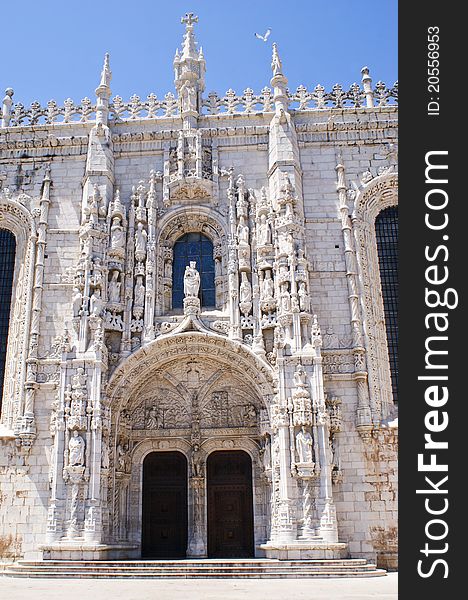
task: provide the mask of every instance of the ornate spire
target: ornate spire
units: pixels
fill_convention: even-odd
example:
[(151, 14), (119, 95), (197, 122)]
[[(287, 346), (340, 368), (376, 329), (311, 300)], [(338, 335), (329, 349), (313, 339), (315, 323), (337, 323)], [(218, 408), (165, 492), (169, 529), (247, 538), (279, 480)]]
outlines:
[(273, 72), (273, 76), (282, 75), (283, 75), (282, 70), (282, 62), (279, 55), (276, 42), (272, 45), (273, 50), (271, 67)]
[(190, 127), (196, 127), (195, 120), (199, 113), (199, 109), (201, 105), (201, 94), (204, 90), (205, 86), (205, 61), (202, 49), (198, 50), (193, 28), (194, 24), (198, 22), (198, 17), (192, 13), (188, 13), (181, 19), (181, 23), (185, 25), (186, 29), (184, 34), (181, 52), (177, 49), (173, 63), (175, 74), (175, 86), (178, 93), (179, 109), (181, 114)]
[(289, 101), (287, 91), (287, 87), (288, 81), (283, 72), (282, 62), (279, 55), (277, 44), (273, 42), (273, 49), (271, 66), (273, 74), (271, 81), (271, 84), (274, 89), (274, 97), (275, 107), (277, 114), (284, 114), (284, 112), (288, 110)]
[(97, 96), (103, 95), (104, 89), (108, 89), (110, 95), (110, 85), (112, 74), (110, 68), (110, 57), (109, 53), (105, 53), (103, 68), (101, 74), (100, 84), (96, 91)]
[(112, 75), (110, 68), (109, 58), (110, 58), (108, 53), (105, 54), (103, 67), (101, 74), (100, 84), (95, 90), (97, 98), (96, 121), (96, 125), (107, 125), (109, 100), (111, 95), (110, 83)]
[(193, 24), (198, 22), (198, 16), (196, 16), (192, 13), (186, 13), (185, 17), (181, 17), (181, 23), (186, 25), (186, 31), (184, 35), (183, 41), (182, 52), (182, 58), (192, 58), (196, 59), (197, 57), (196, 45), (197, 45), (194, 35), (193, 30)]

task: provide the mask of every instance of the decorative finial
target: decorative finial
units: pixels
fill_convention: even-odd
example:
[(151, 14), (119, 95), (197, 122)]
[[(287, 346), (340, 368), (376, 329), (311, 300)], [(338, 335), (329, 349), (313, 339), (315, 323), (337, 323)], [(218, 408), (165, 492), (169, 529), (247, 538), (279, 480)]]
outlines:
[(112, 74), (110, 68), (110, 57), (109, 53), (106, 53), (104, 58), (104, 62), (102, 71), (101, 72), (101, 77), (100, 86), (102, 86), (109, 87), (110, 85)]
[(277, 45), (276, 43), (273, 43), (273, 50), (271, 67), (273, 72), (273, 76), (274, 76), (282, 74), (282, 63), (278, 52)]
[(369, 73), (369, 69), (366, 65), (361, 69), (363, 89), (366, 99), (366, 104), (367, 108), (371, 108), (374, 106), (373, 95), (372, 84), (372, 80)]

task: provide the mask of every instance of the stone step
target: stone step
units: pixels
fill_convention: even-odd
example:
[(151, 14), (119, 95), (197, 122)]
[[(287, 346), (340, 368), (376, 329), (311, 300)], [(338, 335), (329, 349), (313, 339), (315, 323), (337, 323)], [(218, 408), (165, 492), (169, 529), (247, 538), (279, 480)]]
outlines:
[(13, 572), (10, 570), (5, 570), (2, 575), (8, 577), (28, 578), (77, 579), (89, 578), (94, 579), (116, 578), (153, 579), (221, 579), (225, 578), (240, 579), (264, 579), (287, 578), (295, 579), (300, 578), (339, 578), (376, 577), (385, 576), (386, 572), (382, 570), (377, 570), (364, 572), (352, 571), (307, 571), (293, 572), (289, 571), (246, 573), (187, 573), (152, 573), (148, 572), (136, 573), (129, 573), (121, 571), (112, 574), (108, 573), (95, 572), (77, 573), (74, 571), (53, 572), (47, 573), (43, 571)]
[(281, 566), (297, 566), (302, 567), (305, 565), (315, 566), (316, 565), (329, 565), (361, 566), (369, 564), (365, 559), (317, 559), (295, 560), (263, 559), (164, 559), (158, 560), (86, 560), (82, 561), (76, 560), (39, 560), (35, 561), (19, 560), (15, 565), (31, 567), (36, 566), (53, 567), (74, 566), (81, 567), (134, 566), (151, 568), (160, 566), (163, 567), (175, 567), (194, 566), (199, 567), (246, 566), (262, 567)]
[(283, 561), (267, 559), (237, 560), (213, 560), (144, 561), (20, 561), (9, 566), (1, 572), (4, 576), (17, 577), (52, 578), (177, 578), (293, 578), (318, 577), (373, 577), (386, 575), (386, 572), (362, 559)]

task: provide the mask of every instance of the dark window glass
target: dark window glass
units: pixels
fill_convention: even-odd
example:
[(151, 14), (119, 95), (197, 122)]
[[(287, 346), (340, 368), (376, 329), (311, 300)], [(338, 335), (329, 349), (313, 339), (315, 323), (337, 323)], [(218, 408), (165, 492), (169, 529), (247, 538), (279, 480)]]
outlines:
[(13, 276), (15, 259), (16, 245), (15, 236), (9, 231), (0, 228), (0, 412), (3, 393), (3, 388), (9, 323)]
[(192, 261), (196, 262), (196, 267), (200, 274), (200, 291), (199, 295), (202, 307), (211, 308), (215, 307), (214, 261), (213, 256), (213, 244), (208, 238), (199, 233), (188, 233), (179, 238), (174, 245), (173, 252), (173, 278), (172, 307), (175, 309), (182, 308), (184, 295), (183, 288), (183, 281), (186, 266)]
[(395, 404), (398, 400), (398, 324), (397, 320), (398, 314), (398, 207), (389, 207), (381, 212), (376, 219), (375, 226), (380, 273), (388, 348), (393, 396)]

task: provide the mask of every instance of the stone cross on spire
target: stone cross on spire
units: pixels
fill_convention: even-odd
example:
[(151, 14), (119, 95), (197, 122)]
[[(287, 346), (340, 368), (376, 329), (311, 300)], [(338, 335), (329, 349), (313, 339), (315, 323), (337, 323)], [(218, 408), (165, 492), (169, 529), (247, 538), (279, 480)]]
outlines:
[(195, 16), (194, 13), (190, 12), (191, 13), (186, 13), (186, 15), (185, 16), (181, 18), (181, 23), (186, 25), (187, 28), (192, 26), (193, 24), (198, 22), (198, 16)]

